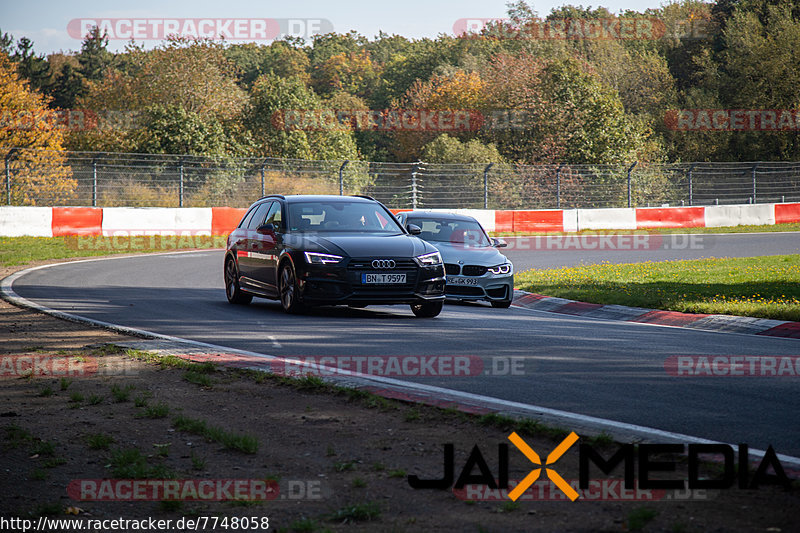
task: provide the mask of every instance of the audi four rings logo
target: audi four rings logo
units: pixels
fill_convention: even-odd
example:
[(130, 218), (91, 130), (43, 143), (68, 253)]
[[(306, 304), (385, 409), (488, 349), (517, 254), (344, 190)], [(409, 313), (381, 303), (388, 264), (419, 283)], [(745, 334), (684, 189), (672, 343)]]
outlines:
[(394, 260), (388, 259), (377, 259), (372, 261), (372, 267), (376, 269), (391, 269), (395, 268), (396, 264)]

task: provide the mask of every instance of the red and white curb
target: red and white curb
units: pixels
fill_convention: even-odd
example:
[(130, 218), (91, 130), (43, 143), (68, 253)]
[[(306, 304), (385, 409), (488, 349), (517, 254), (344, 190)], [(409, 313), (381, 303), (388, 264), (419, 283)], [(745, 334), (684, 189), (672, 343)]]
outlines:
[[(574, 232), (586, 230), (643, 230), (659, 228), (683, 228), (749, 225), (771, 225), (800, 222), (800, 203), (779, 203), (689, 207), (526, 210), (455, 209), (430, 209), (434, 212), (453, 212), (475, 217), (488, 232)], [(46, 237), (61, 236), (212, 235), (226, 235), (234, 229), (246, 212), (245, 208), (219, 207), (197, 208), (121, 207), (82, 207), (0, 206), (0, 236), (21, 236), (25, 235)], [(393, 209), (396, 214), (409, 209)]]
[(516, 290), (513, 305), (525, 309), (607, 320), (633, 322), (725, 333), (747, 334), (800, 339), (800, 322), (725, 315), (696, 314), (614, 305), (595, 304), (548, 296)]

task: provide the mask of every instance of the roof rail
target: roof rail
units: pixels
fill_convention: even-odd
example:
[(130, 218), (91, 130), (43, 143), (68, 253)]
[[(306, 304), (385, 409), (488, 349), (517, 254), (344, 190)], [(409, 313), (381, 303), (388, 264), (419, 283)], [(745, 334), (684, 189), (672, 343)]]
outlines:
[(268, 198), (272, 197), (276, 197), (281, 199), (285, 199), (285, 196), (281, 194), (270, 194), (262, 197), (260, 199)]

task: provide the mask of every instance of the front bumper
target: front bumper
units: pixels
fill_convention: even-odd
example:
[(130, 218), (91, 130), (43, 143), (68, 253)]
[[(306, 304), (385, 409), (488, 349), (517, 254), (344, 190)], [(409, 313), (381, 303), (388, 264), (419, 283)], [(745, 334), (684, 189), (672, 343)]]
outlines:
[(447, 282), (445, 290), (446, 299), (470, 301), (482, 300), (491, 301), (509, 301), (513, 296), (514, 279), (513, 274), (507, 275), (496, 275), (487, 273), (481, 276), (447, 275)]
[[(297, 274), (303, 302), (313, 305), (349, 305), (412, 304), (424, 301), (440, 301), (445, 299), (445, 279), (443, 266), (420, 267), (412, 260), (405, 258), (394, 258), (398, 266), (392, 270), (373, 269), (370, 265), (372, 258), (356, 259), (345, 260), (342, 265), (306, 265), (303, 272)], [(406, 283), (394, 284), (362, 284), (362, 275), (366, 273), (406, 274)]]

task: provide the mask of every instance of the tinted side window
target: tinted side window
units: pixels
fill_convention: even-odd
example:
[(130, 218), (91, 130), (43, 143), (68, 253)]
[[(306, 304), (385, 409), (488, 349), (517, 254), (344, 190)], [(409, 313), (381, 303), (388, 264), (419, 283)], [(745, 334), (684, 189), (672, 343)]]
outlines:
[(276, 231), (282, 231), (282, 221), (281, 202), (275, 201), (272, 206), (267, 213), (265, 223), (270, 223), (274, 225)]
[(243, 218), (242, 220), (237, 227), (240, 228), (247, 228), (250, 221), (256, 210), (257, 206), (256, 207), (252, 207), (246, 214)]
[(248, 223), (246, 227), (250, 230), (256, 230), (258, 226), (263, 224), (268, 210), (275, 202), (264, 202), (257, 207), (254, 214)]

